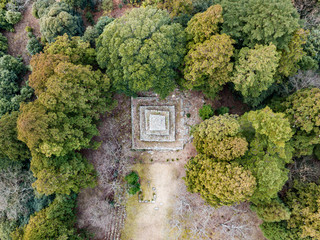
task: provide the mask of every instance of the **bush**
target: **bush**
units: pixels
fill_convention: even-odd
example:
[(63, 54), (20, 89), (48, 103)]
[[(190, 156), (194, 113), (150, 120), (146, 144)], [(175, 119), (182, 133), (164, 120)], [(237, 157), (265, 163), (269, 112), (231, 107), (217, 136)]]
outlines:
[(43, 45), (34, 37), (32, 37), (28, 40), (26, 48), (27, 52), (31, 55), (34, 55), (42, 51), (43, 49)]
[(8, 41), (6, 37), (0, 33), (0, 57), (1, 57), (5, 54), (7, 53), (8, 47)]
[(89, 11), (87, 11), (85, 16), (86, 16), (87, 21), (91, 24), (94, 25), (94, 23), (93, 14)]
[(203, 107), (199, 109), (199, 115), (202, 120), (204, 120), (208, 119), (214, 115), (214, 110), (211, 105), (203, 105)]
[(20, 12), (8, 11), (6, 13), (6, 19), (8, 23), (13, 24), (13, 25), (17, 23), (21, 20), (22, 16), (22, 14)]
[(127, 182), (128, 190), (129, 194), (133, 195), (140, 191), (139, 175), (135, 172), (133, 170), (132, 172), (128, 174), (125, 178), (125, 179)]
[(33, 28), (29, 26), (26, 26), (25, 29), (26, 32), (31, 32), (32, 33), (33, 32)]

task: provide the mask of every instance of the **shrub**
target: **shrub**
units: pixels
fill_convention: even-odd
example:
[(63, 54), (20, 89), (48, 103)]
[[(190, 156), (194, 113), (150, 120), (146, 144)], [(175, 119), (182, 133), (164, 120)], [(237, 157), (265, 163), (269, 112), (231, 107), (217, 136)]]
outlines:
[(8, 11), (6, 13), (6, 18), (7, 22), (13, 25), (14, 25), (20, 21), (22, 17), (22, 14), (20, 12)]
[(128, 192), (129, 194), (133, 195), (140, 191), (139, 175), (135, 172), (133, 170), (132, 172), (128, 174), (125, 178), (126, 182), (127, 180)]
[(314, 154), (319, 161), (320, 159), (320, 145), (316, 145), (314, 149)]
[(214, 115), (214, 111), (211, 105), (203, 105), (203, 107), (199, 109), (199, 115), (202, 120), (204, 120), (208, 119)]
[(8, 47), (8, 41), (6, 37), (1, 33), (0, 34), (0, 57), (1, 57), (5, 54), (7, 53)]
[(25, 29), (26, 32), (31, 32), (32, 33), (33, 32), (33, 28), (29, 26), (26, 26)]
[(87, 21), (91, 24), (94, 25), (94, 23), (93, 14), (89, 11), (87, 11), (85, 16), (86, 16)]
[(43, 45), (34, 37), (32, 37), (28, 40), (26, 48), (27, 51), (30, 55), (34, 55), (41, 52), (43, 49)]
[(223, 115), (227, 113), (229, 113), (229, 108), (227, 107), (223, 107), (225, 106), (221, 107), (217, 109), (216, 108), (216, 113), (219, 115)]

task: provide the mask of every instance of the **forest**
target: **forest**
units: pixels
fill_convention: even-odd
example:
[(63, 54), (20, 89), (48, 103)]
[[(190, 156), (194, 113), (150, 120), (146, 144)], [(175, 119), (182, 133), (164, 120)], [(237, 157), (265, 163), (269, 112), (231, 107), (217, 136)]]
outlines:
[[(131, 133), (131, 128), (121, 125), (121, 119), (130, 118), (130, 107), (122, 108), (123, 103), (147, 93), (156, 94), (161, 101), (176, 92), (201, 94), (205, 102), (193, 110), (197, 114), (184, 113), (186, 118), (198, 119), (189, 129), (195, 154), (182, 159), (183, 182), (190, 196), (201, 196), (202, 208), (221, 209), (246, 203), (259, 220), (259, 229), (266, 240), (299, 240), (320, 239), (320, 2), (315, 0), (98, 0), (0, 0), (0, 240), (109, 239), (100, 235), (106, 221), (112, 221), (131, 195), (137, 199), (143, 179), (135, 170), (135, 158), (144, 151), (134, 151), (124, 143), (125, 136)], [(105, 212), (106, 216), (92, 220), (94, 228), (82, 223), (82, 210), (87, 207), (83, 200), (86, 189), (98, 189), (106, 206), (90, 211), (91, 216)], [(175, 239), (217, 239), (198, 231), (196, 236), (188, 227), (184, 227), (184, 234)], [(239, 105), (214, 107), (214, 102), (225, 98), (226, 91)], [(94, 151), (108, 151), (108, 156), (100, 161), (93, 159)], [(21, 30), (20, 25), (27, 16), (35, 21)], [(20, 46), (13, 36), (22, 36), (25, 45)], [(110, 239), (127, 239), (120, 236), (122, 226), (118, 225), (119, 237)], [(160, 237), (145, 236), (145, 239), (165, 239)], [(118, 122), (114, 122), (116, 112), (121, 115)], [(101, 132), (101, 125), (110, 130)], [(18, 54), (13, 50), (24, 47)], [(228, 236), (226, 240), (241, 239)]]

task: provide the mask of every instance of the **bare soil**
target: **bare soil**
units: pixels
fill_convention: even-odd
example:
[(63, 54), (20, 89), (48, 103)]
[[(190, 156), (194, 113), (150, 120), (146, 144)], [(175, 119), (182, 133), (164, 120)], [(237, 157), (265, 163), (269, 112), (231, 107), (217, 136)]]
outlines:
[(39, 20), (32, 16), (31, 12), (32, 8), (32, 2), (30, 2), (30, 3), (26, 8), (23, 14), (21, 21), (14, 26), (15, 31), (13, 32), (4, 32), (4, 35), (8, 38), (8, 42), (9, 46), (8, 53), (16, 57), (18, 56), (22, 56), (24, 63), (24, 64), (28, 65), (30, 61), (31, 57), (27, 52), (26, 50), (26, 46), (29, 39), (28, 38), (27, 33), (25, 30), (26, 26), (29, 26), (33, 28), (33, 34), (37, 36), (38, 38), (40, 35), (40, 31)]

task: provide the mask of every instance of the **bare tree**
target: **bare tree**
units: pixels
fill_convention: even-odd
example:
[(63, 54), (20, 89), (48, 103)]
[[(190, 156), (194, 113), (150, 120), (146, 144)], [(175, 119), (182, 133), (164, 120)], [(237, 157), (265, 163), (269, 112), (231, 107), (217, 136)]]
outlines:
[(292, 86), (294, 91), (297, 91), (301, 89), (311, 87), (315, 87), (320, 88), (320, 78), (319, 74), (314, 71), (309, 70), (307, 71), (303, 71), (299, 70), (297, 74), (294, 76), (289, 78), (289, 82), (291, 86)]

